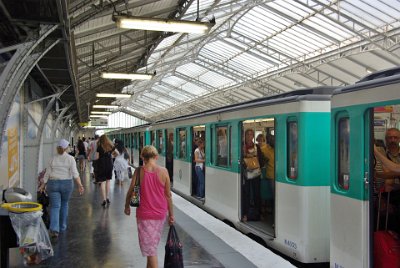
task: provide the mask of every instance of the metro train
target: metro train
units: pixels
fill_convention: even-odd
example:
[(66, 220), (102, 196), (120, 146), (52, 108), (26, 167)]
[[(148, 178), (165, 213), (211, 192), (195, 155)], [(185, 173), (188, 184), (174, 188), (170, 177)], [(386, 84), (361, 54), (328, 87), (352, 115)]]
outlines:
[[(344, 87), (321, 87), (299, 90), (181, 117), (116, 131), (110, 132), (111, 138), (118, 138), (124, 141), (132, 156), (134, 166), (141, 165), (140, 152), (144, 145), (153, 144), (159, 151), (159, 164), (170, 169), (173, 182), (173, 191), (220, 219), (234, 226), (242, 232), (261, 239), (270, 247), (301, 263), (328, 263), (334, 268), (357, 267), (373, 267), (373, 237), (376, 208), (373, 199), (374, 164), (373, 149), (373, 139), (383, 139), (385, 128), (400, 125), (400, 67), (371, 74), (353, 85)], [(273, 168), (272, 178), (267, 178), (263, 171), (260, 177), (259, 193), (245, 194), (244, 190), (247, 180), (244, 158), (245, 131), (252, 129), (255, 138), (262, 133), (273, 152), (274, 157), (267, 167)], [(197, 186), (194, 168), (194, 142), (197, 138), (205, 141), (205, 198), (196, 197)], [(260, 208), (260, 216), (253, 219), (243, 220), (245, 200), (251, 206)], [(272, 194), (268, 186), (268, 179), (272, 184)], [(223, 137), (225, 146), (220, 145)], [(253, 198), (260, 193), (261, 198)]]

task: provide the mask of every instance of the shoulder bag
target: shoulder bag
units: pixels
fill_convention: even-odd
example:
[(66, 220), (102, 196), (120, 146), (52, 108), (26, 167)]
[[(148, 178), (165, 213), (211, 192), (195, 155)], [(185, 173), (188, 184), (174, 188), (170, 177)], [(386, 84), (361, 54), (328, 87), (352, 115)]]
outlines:
[(137, 176), (133, 190), (130, 201), (130, 206), (133, 207), (139, 207), (140, 203), (140, 179), (141, 167), (138, 167), (138, 171)]

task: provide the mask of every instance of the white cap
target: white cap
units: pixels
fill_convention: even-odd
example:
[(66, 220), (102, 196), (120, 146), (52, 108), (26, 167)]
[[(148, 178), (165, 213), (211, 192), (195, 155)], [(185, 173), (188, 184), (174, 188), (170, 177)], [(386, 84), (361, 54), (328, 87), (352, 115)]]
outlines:
[(67, 140), (63, 139), (62, 139), (58, 142), (58, 147), (60, 147), (64, 149), (68, 148), (69, 144), (69, 142)]

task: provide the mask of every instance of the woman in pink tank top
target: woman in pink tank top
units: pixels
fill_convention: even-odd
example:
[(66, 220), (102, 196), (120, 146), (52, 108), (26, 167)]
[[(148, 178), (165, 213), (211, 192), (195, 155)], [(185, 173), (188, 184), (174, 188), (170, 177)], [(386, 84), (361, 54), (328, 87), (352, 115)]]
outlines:
[(174, 222), (174, 218), (172, 200), (170, 189), (170, 179), (166, 168), (158, 166), (156, 162), (158, 158), (158, 154), (157, 149), (153, 146), (145, 146), (142, 150), (141, 156), (144, 162), (144, 166), (135, 170), (131, 184), (126, 196), (125, 211), (125, 215), (130, 215), (131, 212), (129, 204), (133, 189), (137, 178), (140, 178), (140, 205), (136, 211), (136, 215), (140, 248), (143, 256), (147, 256), (147, 267), (158, 267), (157, 249), (161, 236), (168, 211), (168, 222), (171, 226)]

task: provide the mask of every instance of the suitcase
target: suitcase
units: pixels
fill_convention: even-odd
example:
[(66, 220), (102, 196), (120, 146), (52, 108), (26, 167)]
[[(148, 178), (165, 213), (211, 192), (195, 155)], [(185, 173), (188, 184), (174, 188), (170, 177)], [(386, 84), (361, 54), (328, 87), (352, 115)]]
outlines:
[[(386, 219), (385, 230), (379, 230), (380, 212), (380, 204), (382, 192), (380, 190), (379, 197), (377, 219), (377, 231), (374, 232), (374, 268), (400, 268), (400, 237), (394, 232), (387, 230), (388, 216), (388, 208), (386, 214)], [(387, 203), (387, 209), (389, 206), (390, 192), (388, 192)]]

